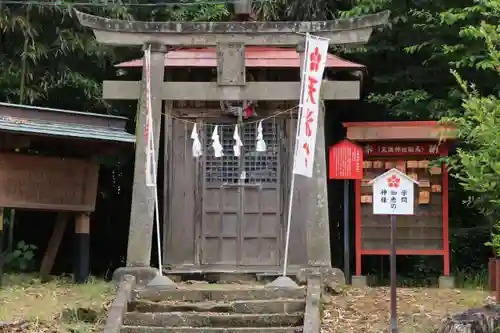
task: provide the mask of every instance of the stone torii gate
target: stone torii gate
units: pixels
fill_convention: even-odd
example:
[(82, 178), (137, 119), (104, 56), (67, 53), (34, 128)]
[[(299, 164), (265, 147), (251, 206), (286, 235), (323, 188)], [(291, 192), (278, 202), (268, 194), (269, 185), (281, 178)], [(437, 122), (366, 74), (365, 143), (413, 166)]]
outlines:
[[(140, 47), (151, 47), (151, 88), (155, 141), (155, 158), (159, 156), (159, 141), (162, 107), (162, 100), (171, 101), (246, 101), (298, 100), (300, 93), (300, 82), (245, 82), (245, 46), (264, 46), (295, 47), (302, 57), (306, 33), (328, 38), (331, 45), (361, 45), (368, 42), (373, 29), (388, 23), (389, 11), (348, 19), (313, 22), (222, 22), (218, 23), (182, 22), (142, 22), (109, 19), (75, 11), (81, 25), (92, 28), (98, 42), (106, 45)], [(153, 192), (145, 184), (145, 139), (143, 135), (137, 135), (132, 202), (127, 257), (127, 267), (119, 268), (115, 273), (115, 279), (125, 274), (132, 274), (145, 283), (157, 274), (157, 270), (150, 267), (151, 248), (154, 222)], [(310, 196), (305, 208), (309, 212), (306, 224), (306, 235), (308, 266), (327, 269), (331, 267), (327, 194), (327, 177), (324, 130), (324, 109), (319, 118), (314, 177), (310, 179), (300, 177), (296, 180), (304, 183), (309, 189)], [(207, 47), (217, 47), (217, 82), (164, 82), (165, 53), (172, 47)], [(103, 98), (108, 99), (140, 99), (137, 118), (139, 130), (144, 130), (146, 121), (144, 94), (145, 71), (143, 66), (143, 82), (117, 81), (105, 81), (103, 85)], [(321, 95), (324, 100), (354, 100), (360, 98), (360, 81), (328, 81), (324, 80)]]

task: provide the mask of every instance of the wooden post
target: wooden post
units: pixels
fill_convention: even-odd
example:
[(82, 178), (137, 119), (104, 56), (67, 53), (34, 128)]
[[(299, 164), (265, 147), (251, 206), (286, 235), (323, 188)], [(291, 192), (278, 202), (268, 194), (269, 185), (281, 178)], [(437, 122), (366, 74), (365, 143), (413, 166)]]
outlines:
[(78, 214), (75, 220), (75, 256), (74, 279), (75, 283), (86, 283), (88, 279), (90, 272), (89, 262), (90, 246), (90, 228), (89, 213), (84, 213)]
[[(449, 184), (448, 167), (446, 163), (442, 163), (442, 198), (443, 236), (444, 263), (443, 276), (450, 276), (450, 254), (449, 231)], [(442, 158), (448, 156), (448, 148), (441, 153)]]
[(56, 257), (67, 225), (68, 217), (67, 213), (58, 213), (57, 220), (55, 225), (50, 239), (44, 256), (41, 264), (40, 271), (40, 275), (43, 280), (47, 280), (53, 266)]
[(497, 256), (496, 259), (496, 272), (495, 276), (496, 280), (495, 285), (496, 291), (495, 296), (496, 294), (496, 303), (499, 304), (500, 304), (500, 256)]
[(4, 258), (3, 245), (3, 241), (4, 233), (3, 235), (4, 219), (4, 214), (3, 216), (4, 211), (3, 207), (0, 207), (0, 286), (2, 286), (2, 283), (4, 271)]
[(493, 294), (496, 290), (496, 258), (491, 258), (489, 259), (488, 268), (488, 278), (489, 276), (488, 283), (488, 287), (489, 291)]

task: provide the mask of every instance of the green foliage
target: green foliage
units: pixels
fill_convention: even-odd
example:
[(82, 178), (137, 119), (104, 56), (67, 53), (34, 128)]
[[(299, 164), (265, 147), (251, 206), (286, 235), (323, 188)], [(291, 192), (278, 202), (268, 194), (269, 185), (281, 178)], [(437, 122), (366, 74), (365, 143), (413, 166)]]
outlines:
[[(56, 5), (24, 5), (0, 4), (0, 67), (2, 71), (0, 78), (0, 101), (18, 102), (22, 103), (102, 113), (121, 113), (102, 99), (102, 81), (116, 75), (113, 65), (117, 62), (140, 56), (139, 50), (124, 50), (99, 45), (90, 31), (81, 27), (74, 16), (72, 0)], [(127, 6), (124, 1), (93, 0), (99, 6), (77, 7), (82, 11), (111, 18), (144, 20), (149, 21), (167, 20), (208, 21), (226, 19), (229, 14), (226, 5), (204, 0), (179, 0), (190, 4), (185, 6), (149, 7)], [(126, 1), (127, 5), (149, 1)], [(56, 1), (46, 1), (52, 4)]]
[[(453, 74), (463, 91), (462, 107), (463, 111), (452, 117), (443, 119), (443, 121), (455, 124), (458, 137), (465, 145), (457, 150), (457, 154), (449, 159), (452, 175), (458, 179), (463, 187), (474, 194), (468, 202), (478, 207), (479, 211), (495, 224), (491, 241), (486, 244), (493, 247), (497, 255), (500, 255), (500, 135), (500, 95), (498, 91), (490, 94), (482, 92), (475, 84), (466, 82), (456, 70), (451, 70)], [(463, 38), (471, 39), (483, 45), (482, 51), (475, 51), (482, 56), (469, 57), (468, 61), (456, 62), (457, 67), (469, 66), (479, 71), (490, 72), (493, 78), (498, 82), (500, 78), (500, 27), (497, 20), (496, 25), (483, 22), (477, 26), (465, 26), (460, 33)], [(500, 18), (500, 2), (492, 1), (490, 7)]]
[[(460, 109), (460, 93), (457, 88), (453, 76), (449, 75), (449, 66), (463, 67), (471, 63), (484, 67), (489, 65), (482, 63), (484, 50), (477, 39), (465, 38), (468, 32), (464, 27), (475, 27), (482, 21), (493, 24), (499, 20), (498, 15), (494, 12), (498, 6), (499, 0), (490, 1), (454, 0), (431, 1), (356, 0), (351, 10), (342, 12), (342, 16), (351, 17), (386, 10), (391, 10), (390, 24), (385, 29), (375, 32), (368, 45), (360, 49), (345, 50), (345, 53), (366, 65), (370, 71), (372, 83), (367, 107), (378, 113), (380, 118), (413, 120), (438, 119), (444, 116), (450, 116)], [(480, 84), (491, 91), (499, 87), (498, 81), (492, 80), (490, 73), (469, 70), (461, 74), (467, 79)]]
[(5, 264), (8, 270), (15, 271), (25, 271), (31, 268), (34, 261), (35, 250), (38, 248), (34, 245), (30, 244), (26, 244), (23, 240), (17, 243), (15, 250), (5, 255)]
[(500, 228), (498, 225), (499, 224), (497, 221), (497, 226), (496, 227), (492, 233), (491, 241), (490, 242), (486, 242), (485, 245), (490, 246), (493, 248), (497, 256), (500, 256)]
[(304, 1), (292, 0), (257, 0), (253, 2), (253, 10), (261, 20), (270, 21), (306, 21), (311, 20), (315, 21), (324, 20), (330, 20), (336, 17), (339, 9), (347, 9), (349, 6), (348, 1), (337, 0), (333, 1), (329, 0)]

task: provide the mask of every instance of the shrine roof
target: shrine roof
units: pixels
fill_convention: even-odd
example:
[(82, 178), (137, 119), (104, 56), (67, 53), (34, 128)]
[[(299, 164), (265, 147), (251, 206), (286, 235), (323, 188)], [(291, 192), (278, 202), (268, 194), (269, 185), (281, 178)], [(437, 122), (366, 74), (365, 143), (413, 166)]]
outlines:
[(0, 103), (0, 131), (32, 135), (38, 135), (92, 140), (110, 142), (135, 143), (135, 136), (126, 132), (125, 127), (128, 118), (122, 117), (98, 114), (40, 107), (34, 106), (5, 103)]
[(428, 140), (436, 141), (445, 140), (455, 140), (457, 136), (453, 133), (454, 127), (450, 125), (446, 125), (436, 121), (394, 121), (392, 122), (347, 122), (343, 124), (347, 131), (347, 138), (356, 141), (384, 141), (393, 140), (391, 141)]
[[(257, 68), (300, 68), (300, 57), (294, 48), (262, 47), (246, 47), (245, 52), (245, 63), (246, 67)], [(171, 51), (165, 54), (165, 67), (217, 67), (217, 57), (215, 48), (186, 48)], [(345, 69), (363, 69), (365, 66), (346, 60), (328, 53), (326, 67), (330, 68)], [(116, 67), (125, 68), (131, 68), (142, 67), (143, 59), (141, 58), (117, 64)]]

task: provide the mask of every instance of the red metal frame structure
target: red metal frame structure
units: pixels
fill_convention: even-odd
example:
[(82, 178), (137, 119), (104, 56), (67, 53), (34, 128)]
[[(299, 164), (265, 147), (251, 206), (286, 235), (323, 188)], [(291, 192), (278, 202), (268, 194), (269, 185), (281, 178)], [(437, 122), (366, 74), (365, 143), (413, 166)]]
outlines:
[[(365, 160), (369, 160), (369, 157), (398, 157), (404, 161), (447, 156), (449, 146), (447, 141), (455, 138), (449, 133), (451, 128), (443, 126), (435, 121), (415, 121), (411, 122), (371, 122), (343, 123), (347, 131), (347, 138), (364, 145), (368, 144), (376, 148), (367, 153), (365, 148), (364, 155)], [(450, 272), (449, 228), (448, 195), (448, 172), (443, 162), (441, 175), (442, 195), (442, 249), (397, 249), (397, 255), (439, 255), (444, 257), (444, 276), (448, 276)], [(356, 253), (356, 276), (362, 275), (362, 267), (361, 260), (363, 255), (389, 255), (389, 249), (362, 249), (362, 241), (361, 180), (355, 180), (355, 231)], [(383, 147), (389, 147), (397, 145), (398, 151), (387, 152)], [(431, 154), (427, 148), (431, 145), (437, 146), (438, 150), (433, 150)], [(413, 146), (423, 148), (413, 149), (409, 148)]]

